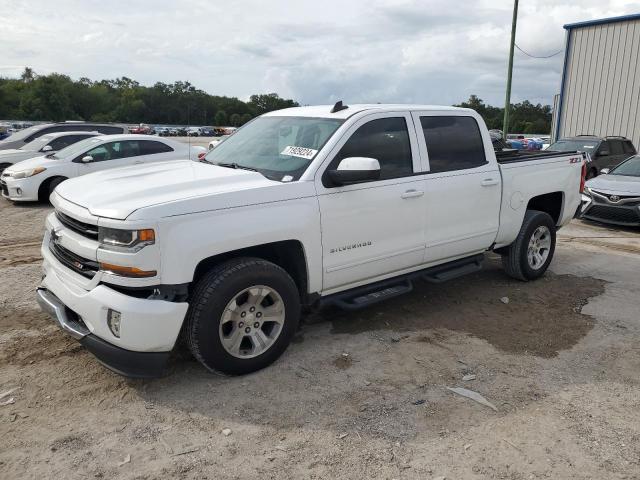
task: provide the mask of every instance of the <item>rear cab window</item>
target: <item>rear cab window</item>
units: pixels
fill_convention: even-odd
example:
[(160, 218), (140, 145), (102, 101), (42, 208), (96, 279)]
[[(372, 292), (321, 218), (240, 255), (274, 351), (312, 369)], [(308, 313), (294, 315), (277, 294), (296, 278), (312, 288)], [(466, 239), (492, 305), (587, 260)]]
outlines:
[(482, 166), (487, 164), (483, 139), (477, 122), (472, 116), (452, 116), (420, 116), (420, 122), (426, 145), (429, 162), (429, 173), (436, 173), (470, 169)]

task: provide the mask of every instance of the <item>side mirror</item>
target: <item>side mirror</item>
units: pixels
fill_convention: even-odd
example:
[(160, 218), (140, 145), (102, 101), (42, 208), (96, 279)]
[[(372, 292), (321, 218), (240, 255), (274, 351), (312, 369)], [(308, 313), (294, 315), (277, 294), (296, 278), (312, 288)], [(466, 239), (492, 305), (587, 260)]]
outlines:
[(44, 146), (41, 150), (43, 152), (49, 152), (53, 150), (53, 148), (49, 145)]
[(605, 175), (610, 173), (610, 169), (608, 168), (604, 168), (600, 170), (600, 174), (601, 174)]
[(364, 157), (350, 157), (342, 159), (336, 170), (329, 170), (328, 175), (334, 185), (339, 186), (361, 182), (378, 180), (380, 177), (380, 166), (377, 159)]
[(82, 156), (81, 161), (83, 163), (88, 163), (93, 161), (93, 157), (89, 155), (87, 155), (83, 157)]
[(607, 150), (603, 150), (599, 152), (598, 151), (598, 156), (609, 156), (610, 152)]

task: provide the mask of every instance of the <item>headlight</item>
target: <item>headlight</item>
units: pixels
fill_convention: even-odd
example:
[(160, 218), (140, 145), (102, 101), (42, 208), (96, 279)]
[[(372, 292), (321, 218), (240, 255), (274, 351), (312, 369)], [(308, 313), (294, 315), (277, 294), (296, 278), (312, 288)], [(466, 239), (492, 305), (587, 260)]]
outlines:
[(10, 176), (15, 179), (18, 179), (30, 177), (36, 175), (45, 171), (47, 169), (44, 167), (37, 167), (32, 169), (31, 169), (12, 172), (8, 172), (9, 176)]
[(148, 245), (155, 244), (155, 233), (153, 229), (131, 230), (118, 229), (103, 227), (99, 227), (99, 233), (98, 238), (102, 248), (110, 250), (118, 250), (137, 251)]

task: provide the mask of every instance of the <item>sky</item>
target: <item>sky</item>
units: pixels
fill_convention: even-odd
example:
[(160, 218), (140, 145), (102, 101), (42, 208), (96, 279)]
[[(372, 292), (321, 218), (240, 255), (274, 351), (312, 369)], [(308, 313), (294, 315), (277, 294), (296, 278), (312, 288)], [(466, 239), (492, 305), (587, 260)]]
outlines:
[[(491, 105), (503, 105), (504, 99), (513, 0), (276, 0), (194, 1), (142, 0), (0, 0), (0, 77), (17, 77), (27, 65), (42, 74), (54, 72), (97, 80), (126, 76), (146, 85), (184, 80), (211, 94), (233, 96), (246, 100), (251, 94), (274, 92), (303, 104), (330, 104), (342, 99), (345, 103), (393, 103), (456, 104), (475, 94)], [(538, 56), (549, 55), (564, 49), (566, 23), (640, 12), (640, 1), (620, 0), (520, 0), (516, 43), (528, 53)], [(534, 59), (515, 51), (512, 102), (526, 100), (550, 105), (560, 86), (563, 53), (548, 59)]]

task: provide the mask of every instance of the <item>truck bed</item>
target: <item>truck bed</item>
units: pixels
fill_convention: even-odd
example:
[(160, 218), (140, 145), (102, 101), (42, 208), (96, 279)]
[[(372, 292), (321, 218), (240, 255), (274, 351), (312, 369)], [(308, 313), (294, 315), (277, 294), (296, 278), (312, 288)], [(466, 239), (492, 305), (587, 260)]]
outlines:
[(498, 163), (504, 164), (551, 158), (559, 156), (567, 156), (575, 154), (583, 155), (577, 151), (569, 152), (547, 151), (521, 151), (513, 149), (497, 150), (495, 152)]

